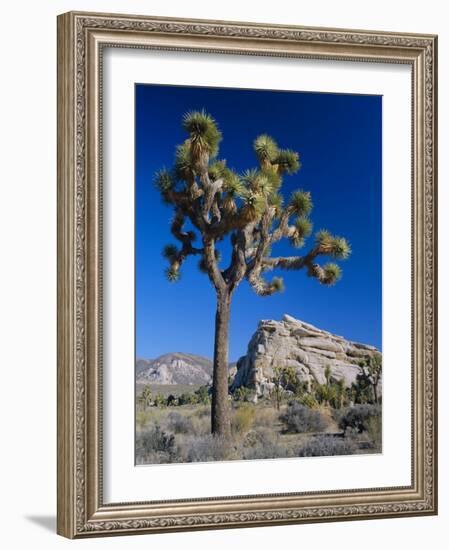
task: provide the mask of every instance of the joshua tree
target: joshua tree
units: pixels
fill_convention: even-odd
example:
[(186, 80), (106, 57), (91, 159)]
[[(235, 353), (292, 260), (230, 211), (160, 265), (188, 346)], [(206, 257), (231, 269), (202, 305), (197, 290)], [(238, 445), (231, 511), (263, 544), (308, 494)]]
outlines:
[(378, 389), (382, 374), (382, 355), (376, 352), (365, 360), (360, 362), (359, 364), (363, 370), (363, 375), (366, 381), (371, 385), (373, 392), (374, 402), (375, 404), (379, 403)]
[(139, 402), (142, 406), (143, 410), (145, 411), (147, 407), (151, 404), (152, 398), (151, 386), (149, 385), (145, 385), (139, 396)]
[[(186, 113), (183, 120), (183, 126), (187, 133), (187, 139), (176, 148), (174, 167), (170, 170), (163, 169), (157, 173), (155, 181), (164, 201), (174, 209), (171, 231), (178, 244), (168, 244), (162, 253), (169, 263), (166, 273), (168, 280), (172, 282), (179, 280), (182, 263), (190, 256), (199, 256), (199, 269), (207, 274), (216, 292), (217, 302), (215, 321), (215, 333), (212, 396), (212, 433), (224, 437), (230, 436), (230, 422), (228, 396), (228, 332), (231, 298), (239, 285), (245, 278), (259, 296), (268, 296), (283, 290), (282, 278), (265, 279), (266, 272), (274, 270), (303, 270), (324, 285), (332, 285), (341, 277), (341, 271), (337, 264), (331, 263), (322, 266), (317, 262), (320, 255), (342, 260), (349, 256), (350, 248), (346, 240), (321, 229), (316, 235), (314, 243), (306, 254), (283, 257), (270, 255), (272, 245), (284, 238), (289, 239), (293, 247), (301, 248), (313, 229), (308, 217), (312, 208), (311, 193), (301, 190), (295, 191), (284, 206), (280, 190), (284, 176), (296, 173), (300, 169), (299, 154), (289, 149), (281, 149), (272, 138), (264, 134), (257, 137), (253, 145), (259, 166), (240, 175), (228, 167), (226, 161), (218, 158), (219, 146), (222, 137), (215, 120), (206, 111)], [(228, 266), (222, 266), (217, 243), (229, 238), (232, 250)]]

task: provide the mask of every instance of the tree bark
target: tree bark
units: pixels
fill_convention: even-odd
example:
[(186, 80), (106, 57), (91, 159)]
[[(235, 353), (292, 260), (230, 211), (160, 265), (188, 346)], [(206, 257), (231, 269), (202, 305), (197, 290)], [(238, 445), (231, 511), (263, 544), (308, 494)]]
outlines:
[(378, 393), (377, 384), (378, 382), (376, 381), (373, 385), (374, 400), (375, 404), (378, 404)]
[(215, 333), (212, 396), (211, 426), (213, 434), (224, 438), (230, 438), (231, 432), (229, 399), (228, 398), (228, 356), (229, 334), (230, 306), (231, 298), (228, 291), (221, 291), (217, 293), (217, 306), (215, 322)]

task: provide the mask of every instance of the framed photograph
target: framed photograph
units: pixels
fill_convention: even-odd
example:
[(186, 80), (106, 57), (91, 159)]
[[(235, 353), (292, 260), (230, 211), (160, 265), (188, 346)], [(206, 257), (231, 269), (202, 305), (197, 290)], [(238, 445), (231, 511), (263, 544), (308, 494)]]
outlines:
[(426, 35), (71, 12), (58, 17), (58, 533), (71, 539), (95, 536), (437, 514), (436, 343), (436, 145), (437, 37)]

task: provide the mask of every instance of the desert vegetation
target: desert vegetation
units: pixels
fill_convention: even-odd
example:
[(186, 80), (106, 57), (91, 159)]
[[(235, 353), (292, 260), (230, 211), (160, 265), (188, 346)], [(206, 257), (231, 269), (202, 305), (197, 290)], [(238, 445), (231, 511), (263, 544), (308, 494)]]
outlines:
[[(213, 390), (208, 386), (195, 387), (187, 392), (185, 386), (173, 387), (171, 393), (161, 393), (158, 387), (148, 385), (141, 388), (136, 401), (136, 464), (188, 462), (203, 462), (219, 460), (244, 460), (342, 455), (381, 452), (382, 429), (381, 399), (377, 391), (378, 380), (370, 374), (371, 362), (364, 362), (362, 373), (350, 387), (344, 387), (341, 382), (332, 380), (327, 372), (325, 385), (316, 383), (309, 387), (301, 382), (293, 369), (276, 369), (273, 388), (266, 396), (256, 398), (255, 392), (246, 387), (241, 387), (228, 395), (231, 437), (220, 437), (210, 433), (210, 414)], [(376, 362), (381, 370), (381, 360)]]

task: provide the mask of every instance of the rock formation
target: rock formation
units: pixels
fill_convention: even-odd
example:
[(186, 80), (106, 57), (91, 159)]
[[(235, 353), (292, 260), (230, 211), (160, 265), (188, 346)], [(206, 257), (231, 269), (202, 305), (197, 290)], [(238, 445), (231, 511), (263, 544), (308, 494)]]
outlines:
[(310, 389), (313, 379), (320, 384), (325, 384), (325, 369), (329, 366), (331, 381), (343, 380), (345, 386), (350, 387), (362, 370), (358, 364), (362, 359), (379, 352), (374, 346), (349, 341), (344, 338), (317, 328), (307, 323), (298, 320), (285, 314), (282, 321), (266, 320), (260, 321), (257, 329), (249, 343), (247, 354), (238, 360), (236, 373), (232, 384), (231, 392), (241, 386), (245, 386), (256, 391), (257, 395), (264, 395), (273, 388), (274, 367), (293, 367), (300, 381), (306, 382)]

